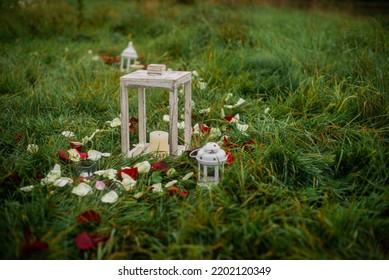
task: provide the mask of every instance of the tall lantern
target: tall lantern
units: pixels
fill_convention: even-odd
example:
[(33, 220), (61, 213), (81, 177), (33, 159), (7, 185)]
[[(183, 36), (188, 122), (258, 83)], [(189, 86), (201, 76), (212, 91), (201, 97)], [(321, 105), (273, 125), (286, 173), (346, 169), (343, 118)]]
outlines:
[[(131, 157), (136, 156), (142, 153), (154, 153), (161, 155), (180, 155), (190, 146), (192, 129), (191, 124), (192, 105), (191, 100), (191, 72), (183, 71), (166, 71), (166, 66), (162, 64), (149, 64), (147, 70), (139, 70), (120, 77), (120, 93), (121, 115), (121, 142), (122, 152), (125, 157)], [(154, 131), (150, 133), (149, 140), (147, 140), (146, 125), (146, 88), (157, 88), (169, 90), (169, 123), (170, 125), (169, 132), (159, 131)], [(137, 88), (138, 102), (138, 131), (139, 141), (135, 148), (130, 150), (129, 119), (129, 110), (128, 99), (130, 93), (129, 88), (133, 87)], [(178, 136), (178, 114), (179, 110), (178, 97), (178, 90), (180, 86), (184, 86), (185, 103), (184, 106), (184, 141), (183, 145), (179, 145)]]
[(194, 151), (197, 151), (196, 159), (198, 163), (198, 186), (211, 187), (214, 183), (215, 185), (219, 183), (221, 174), (224, 170), (224, 164), (227, 158), (226, 152), (220, 148), (218, 144), (213, 142), (209, 142), (204, 146), (200, 149)]
[(132, 41), (130, 41), (127, 48), (123, 50), (122, 54), (121, 52), (121, 57), (120, 70), (123, 71), (129, 72), (130, 70), (130, 65), (136, 62), (136, 61), (138, 57), (137, 53), (133, 45)]

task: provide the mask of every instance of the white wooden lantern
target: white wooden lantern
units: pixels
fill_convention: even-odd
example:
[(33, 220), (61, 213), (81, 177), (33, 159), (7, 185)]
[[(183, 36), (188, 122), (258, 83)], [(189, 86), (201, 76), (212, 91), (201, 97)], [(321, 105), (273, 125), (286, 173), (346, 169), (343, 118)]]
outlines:
[(209, 142), (202, 148), (198, 150), (193, 151), (191, 154), (196, 151), (197, 151), (196, 159), (198, 163), (198, 185), (205, 187), (211, 187), (211, 185), (219, 183), (221, 174), (224, 170), (224, 164), (227, 158), (226, 152), (220, 148), (218, 144), (213, 142)]
[(127, 48), (123, 50), (122, 54), (121, 52), (121, 57), (120, 70), (123, 71), (129, 72), (131, 64), (135, 64), (136, 61), (138, 56), (136, 51), (133, 45), (132, 41), (130, 41)]
[[(121, 146), (122, 152), (125, 157), (132, 157), (142, 153), (157, 152), (173, 155), (181, 155), (190, 145), (192, 128), (191, 125), (192, 106), (191, 99), (191, 72), (181, 71), (165, 71), (165, 65), (161, 65), (153, 64), (151, 68), (147, 70), (139, 70), (120, 77), (120, 93), (121, 115)], [(157, 131), (150, 133), (149, 141), (147, 141), (146, 128), (146, 88), (160, 88), (169, 90), (169, 121), (170, 125), (169, 132)], [(129, 106), (128, 108), (129, 87), (133, 87), (137, 88), (138, 98), (138, 124), (139, 142), (136, 147), (130, 150), (129, 121)], [(178, 145), (178, 87), (184, 85), (185, 100), (184, 123), (184, 145)]]

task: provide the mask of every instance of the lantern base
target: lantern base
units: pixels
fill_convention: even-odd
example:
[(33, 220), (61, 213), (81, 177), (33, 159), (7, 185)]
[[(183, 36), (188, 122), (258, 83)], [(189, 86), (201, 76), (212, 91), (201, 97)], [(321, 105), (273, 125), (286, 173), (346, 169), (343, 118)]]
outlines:
[[(145, 144), (137, 144), (136, 147), (131, 150), (127, 152), (126, 157), (132, 157), (137, 156), (141, 154), (146, 154), (153, 153), (157, 155), (157, 157), (160, 157), (162, 155), (169, 155), (169, 152), (158, 152), (150, 150), (149, 146), (151, 145), (148, 143)], [(185, 150), (185, 146), (183, 145), (178, 145), (177, 148), (177, 150), (174, 155), (177, 156), (181, 156)]]

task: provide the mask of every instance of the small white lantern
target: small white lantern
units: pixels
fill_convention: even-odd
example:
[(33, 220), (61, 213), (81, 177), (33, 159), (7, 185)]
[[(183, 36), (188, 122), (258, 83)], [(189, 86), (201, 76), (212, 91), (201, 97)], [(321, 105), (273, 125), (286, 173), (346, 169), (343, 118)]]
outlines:
[(212, 142), (208, 142), (204, 147), (200, 149), (194, 151), (198, 151), (196, 157), (197, 162), (198, 160), (198, 185), (200, 186), (209, 187), (214, 184), (218, 184), (220, 177), (220, 173), (224, 171), (224, 164), (227, 158), (226, 152), (220, 148), (219, 144)]
[[(129, 72), (130, 70), (130, 65), (134, 63), (134, 65), (138, 57), (137, 53), (133, 45), (132, 41), (130, 41), (127, 48), (121, 53), (121, 59), (120, 70), (123, 71)], [(126, 64), (126, 67), (124, 67), (124, 64)], [(133, 63), (132, 61), (133, 59)]]

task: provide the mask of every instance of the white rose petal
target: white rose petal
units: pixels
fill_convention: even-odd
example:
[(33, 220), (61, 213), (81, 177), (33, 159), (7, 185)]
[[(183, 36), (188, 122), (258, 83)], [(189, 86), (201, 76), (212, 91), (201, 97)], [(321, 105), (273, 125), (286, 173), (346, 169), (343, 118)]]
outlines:
[(73, 188), (72, 193), (77, 195), (80, 196), (84, 196), (88, 194), (88, 193), (92, 191), (92, 189), (88, 184), (84, 183), (80, 183), (78, 186)]
[(163, 115), (163, 121), (168, 122), (170, 121), (170, 116), (168, 115)]
[(211, 109), (210, 107), (207, 108), (199, 110), (199, 114), (203, 114), (210, 113)]
[(226, 98), (224, 100), (226, 101), (230, 99), (233, 95), (232, 93), (228, 93)]
[(151, 187), (153, 192), (155, 193), (156, 192), (163, 192), (162, 185), (161, 183), (157, 183), (150, 186)]
[(137, 167), (138, 169), (138, 173), (145, 173), (149, 172), (150, 168), (151, 168), (151, 164), (147, 161), (143, 161), (143, 162), (138, 163), (133, 167)]
[(29, 186), (21, 187), (20, 190), (26, 192), (32, 191), (35, 187), (36, 186), (31, 185)]
[(27, 147), (27, 151), (31, 154), (33, 154), (37, 153), (39, 149), (38, 145), (34, 144), (29, 144)]
[(210, 132), (210, 137), (217, 137), (221, 135), (221, 132), (219, 128), (215, 128), (211, 127)]
[(102, 153), (96, 150), (89, 150), (87, 154), (88, 154), (88, 159), (93, 161), (97, 161), (102, 157)]
[(185, 175), (182, 179), (183, 181), (187, 180), (193, 176), (194, 174), (194, 172), (189, 172), (189, 173)]
[(66, 177), (62, 177), (58, 179), (52, 184), (55, 186), (60, 187), (64, 187), (65, 185), (73, 183), (73, 180), (70, 178)]
[(96, 181), (95, 186), (97, 190), (101, 190), (105, 189), (105, 183), (102, 181), (98, 181), (100, 180)]
[(80, 156), (79, 152), (75, 149), (69, 149), (68, 151), (69, 155), (69, 159), (74, 162), (76, 162), (80, 161), (81, 156)]
[(142, 197), (143, 196), (143, 192), (140, 192), (136, 193), (133, 197), (136, 199), (138, 199)]
[(165, 188), (167, 188), (174, 185), (179, 181), (176, 180), (175, 180), (168, 182), (165, 186)]
[(102, 170), (96, 171), (93, 173), (99, 176), (102, 176), (103, 178), (107, 178), (112, 180), (113, 179), (115, 178), (117, 174), (117, 170), (113, 169), (109, 169), (105, 170)]
[(197, 71), (195, 70), (193, 70), (192, 73), (193, 76), (198, 77), (199, 75)]
[(107, 157), (111, 156), (111, 153), (101, 153), (102, 156)]
[(246, 124), (241, 124), (237, 123), (236, 126), (237, 124), (237, 129), (242, 132), (246, 131), (248, 129), (248, 125)]
[(185, 127), (185, 121), (182, 121), (177, 124), (178, 129), (184, 129)]
[(265, 114), (268, 114), (270, 110), (270, 108), (268, 106), (264, 111)]
[(240, 98), (239, 99), (235, 105), (235, 107), (242, 105), (245, 101), (244, 99)]
[(73, 132), (69, 131), (64, 131), (61, 133), (64, 137), (69, 138), (75, 137), (75, 134)]
[(127, 191), (133, 190), (135, 187), (137, 182), (131, 177), (129, 176), (127, 177), (126, 177), (120, 182), (124, 189)]
[(117, 201), (118, 199), (118, 194), (114, 191), (113, 190), (109, 192), (102, 197), (101, 201), (105, 203), (113, 203)]
[(61, 177), (61, 166), (59, 164), (55, 164), (54, 168), (53, 168), (45, 178), (41, 180), (41, 184), (44, 185), (52, 184), (53, 183), (58, 179)]
[(120, 118), (115, 118), (111, 121), (106, 122), (109, 123), (110, 127), (114, 128), (115, 127), (121, 126), (121, 122)]
[(176, 173), (176, 170), (174, 168), (171, 168), (167, 171), (167, 175), (170, 176)]

